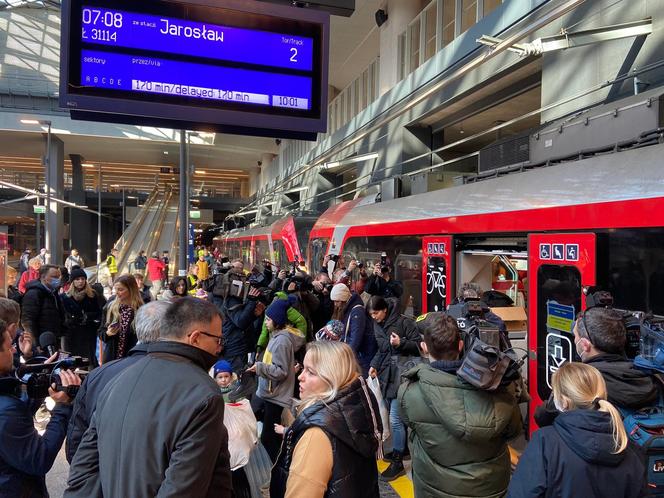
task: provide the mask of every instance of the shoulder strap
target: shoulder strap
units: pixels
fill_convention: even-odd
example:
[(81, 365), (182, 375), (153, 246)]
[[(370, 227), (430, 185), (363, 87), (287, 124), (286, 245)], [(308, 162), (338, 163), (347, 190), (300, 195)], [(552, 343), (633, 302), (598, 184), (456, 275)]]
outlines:
[(342, 342), (346, 342), (347, 340), (349, 326), (352, 313), (353, 310), (359, 307), (363, 307), (362, 305), (358, 304), (352, 307), (348, 317), (344, 333), (344, 337)]

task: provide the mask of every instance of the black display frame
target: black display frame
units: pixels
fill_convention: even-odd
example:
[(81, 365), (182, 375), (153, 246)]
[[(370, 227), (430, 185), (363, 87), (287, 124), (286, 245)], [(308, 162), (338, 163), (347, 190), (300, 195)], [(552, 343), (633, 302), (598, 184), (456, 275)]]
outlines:
[[(221, 8), (214, 0), (132, 2), (125, 0), (62, 0), (62, 15), (60, 85), (60, 106), (70, 110), (73, 118), (108, 122), (176, 128), (315, 140), (318, 132), (326, 132), (329, 47), (329, 14), (320, 11), (252, 2), (226, 0)], [(81, 13), (83, 5), (172, 17), (191, 20), (203, 20), (212, 24), (224, 14), (224, 25), (309, 37), (314, 40), (313, 60), (312, 83), (312, 107), (307, 110), (249, 105), (223, 101), (211, 101), (178, 96), (154, 94), (148, 100), (145, 95), (129, 91), (80, 86), (81, 50), (90, 47), (80, 39), (81, 27)], [(241, 64), (178, 54), (174, 58), (181, 60), (207, 61), (212, 65), (243, 67)], [(253, 67), (266, 73), (304, 75), (305, 71), (265, 66)], [(98, 45), (94, 45), (94, 50), (127, 53), (136, 50)], [(146, 56), (169, 57), (167, 53), (142, 51)], [(211, 20), (208, 14), (215, 12)]]

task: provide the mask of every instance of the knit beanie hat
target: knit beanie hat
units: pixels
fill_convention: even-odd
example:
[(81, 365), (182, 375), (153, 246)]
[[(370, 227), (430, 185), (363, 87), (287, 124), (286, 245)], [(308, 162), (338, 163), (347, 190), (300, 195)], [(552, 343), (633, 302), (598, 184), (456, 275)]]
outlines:
[(316, 339), (321, 340), (338, 341), (343, 336), (344, 332), (344, 325), (341, 321), (337, 320), (331, 320), (316, 333)]
[(222, 372), (231, 373), (232, 375), (233, 372), (231, 364), (227, 361), (222, 359), (223, 360), (219, 360), (214, 364), (213, 369), (215, 378), (216, 377), (218, 373)]
[(340, 301), (347, 302), (351, 297), (351, 293), (350, 289), (344, 283), (339, 283), (334, 285), (331, 291), (330, 296), (331, 301)]
[(85, 271), (81, 268), (77, 268), (73, 269), (70, 275), (70, 280), (72, 281), (78, 278), (82, 277), (87, 279), (87, 275)]
[(291, 304), (288, 301), (280, 299), (276, 299), (270, 305), (265, 312), (266, 316), (270, 318), (277, 326), (284, 326), (287, 322), (287, 311)]

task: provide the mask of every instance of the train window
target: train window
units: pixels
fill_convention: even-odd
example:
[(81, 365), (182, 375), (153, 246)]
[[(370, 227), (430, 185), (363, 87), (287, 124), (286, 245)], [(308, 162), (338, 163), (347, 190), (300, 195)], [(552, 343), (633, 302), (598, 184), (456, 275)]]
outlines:
[(281, 240), (273, 240), (274, 259), (277, 266), (285, 268), (288, 266), (289, 260), (284, 244)]
[(266, 259), (270, 260), (270, 254), (268, 241), (265, 239), (257, 239), (254, 241), (255, 247), (255, 255), (256, 259), (255, 264), (259, 264)]
[(351, 259), (356, 259), (369, 266), (379, 261), (383, 252), (387, 254), (388, 261), (394, 269), (394, 278), (403, 284), (404, 291), (401, 302), (402, 311), (408, 311), (411, 306), (416, 317), (421, 312), (422, 276), (422, 255), (421, 251), (422, 237), (407, 236), (405, 237), (357, 237), (348, 239), (344, 244), (343, 249), (344, 262), (347, 264)]
[(310, 250), (310, 255), (311, 259), (310, 262), (312, 275), (315, 275), (321, 269), (323, 261), (328, 249), (329, 245), (329, 239), (319, 238), (312, 240)]
[(578, 268), (571, 266), (543, 265), (538, 269), (537, 278), (537, 357), (546, 361), (539, 360), (537, 364), (537, 379), (538, 393), (541, 399), (547, 400), (551, 391), (551, 376), (563, 363), (577, 359), (574, 344), (574, 339), (572, 329), (575, 316), (581, 309), (581, 276)]
[(638, 311), (650, 311), (658, 315), (664, 315), (664, 228), (652, 229), (623, 229), (597, 234), (597, 282), (600, 287), (611, 292), (614, 298), (614, 304), (617, 308)]

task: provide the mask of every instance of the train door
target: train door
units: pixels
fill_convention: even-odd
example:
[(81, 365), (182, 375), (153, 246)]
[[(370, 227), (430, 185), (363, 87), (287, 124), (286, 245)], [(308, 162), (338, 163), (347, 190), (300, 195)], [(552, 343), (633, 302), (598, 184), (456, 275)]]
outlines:
[(452, 284), (452, 264), (453, 238), (449, 236), (432, 236), (422, 238), (422, 313), (437, 311), (444, 311), (450, 303)]
[(583, 234), (573, 233), (571, 234), (531, 234), (528, 241), (529, 253), (529, 293), (528, 304), (529, 312), (528, 335), (529, 363), (529, 390), (532, 400), (530, 407), (530, 432), (536, 428), (533, 418), (535, 408), (548, 398), (551, 391), (551, 376), (563, 363), (577, 360), (574, 341), (573, 328), (576, 315), (585, 307), (582, 291), (583, 287), (595, 285), (596, 273), (596, 251), (595, 234), (589, 233)]

